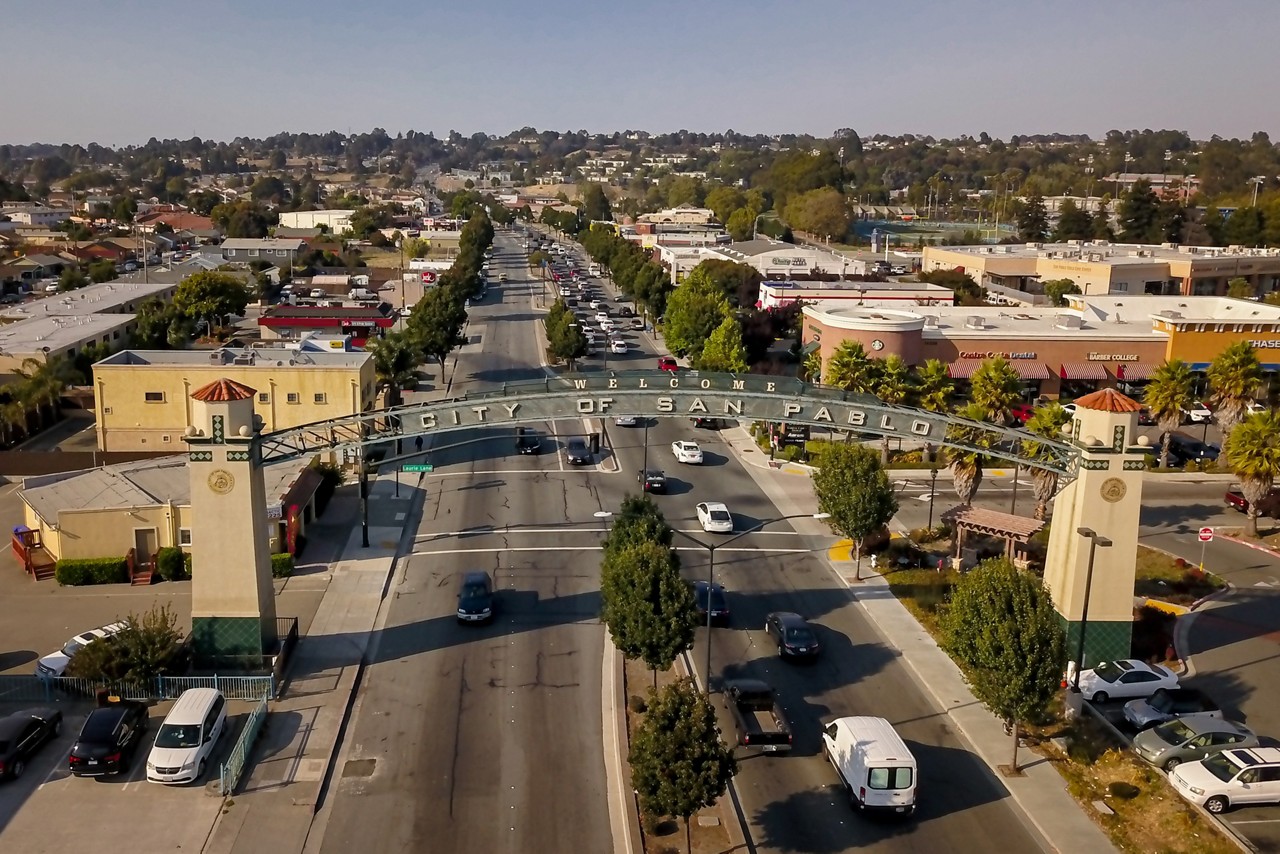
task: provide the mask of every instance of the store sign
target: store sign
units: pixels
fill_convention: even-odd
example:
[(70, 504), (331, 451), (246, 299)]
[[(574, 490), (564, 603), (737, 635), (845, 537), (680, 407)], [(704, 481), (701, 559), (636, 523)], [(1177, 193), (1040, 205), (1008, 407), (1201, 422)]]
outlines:
[(958, 358), (965, 359), (972, 359), (979, 360), (998, 357), (1002, 357), (1008, 360), (1034, 360), (1038, 355), (1034, 352), (1009, 352), (989, 351), (985, 352), (977, 351), (961, 351)]
[(790, 257), (774, 256), (769, 263), (775, 266), (792, 266), (803, 267), (808, 263), (806, 259), (802, 257)]
[(1096, 362), (1134, 362), (1139, 361), (1139, 356), (1135, 354), (1117, 354), (1095, 353), (1087, 353), (1087, 361)]
[(362, 329), (371, 330), (377, 325), (372, 321), (348, 320), (345, 319), (340, 322), (343, 329)]
[(1249, 342), (1251, 346), (1257, 349), (1280, 349), (1280, 339), (1272, 339), (1270, 340), (1257, 340)]

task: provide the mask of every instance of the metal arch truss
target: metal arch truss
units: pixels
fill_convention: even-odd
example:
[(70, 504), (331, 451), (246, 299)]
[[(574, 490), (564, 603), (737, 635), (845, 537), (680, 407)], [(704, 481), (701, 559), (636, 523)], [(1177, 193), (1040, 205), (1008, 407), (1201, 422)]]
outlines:
[(367, 412), (278, 431), (260, 436), (262, 462), (283, 460), (326, 450), (354, 449), (401, 437), (410, 438), (467, 429), (510, 426), (561, 419), (592, 417), (714, 417), (811, 426), (877, 437), (895, 437), (959, 449), (1073, 478), (1079, 465), (1079, 451), (1070, 445), (1033, 436), (1023, 431), (913, 408), (889, 405), (872, 396), (812, 385), (793, 378), (690, 372), (634, 371), (562, 376), (506, 384), (492, 390), (455, 398)]

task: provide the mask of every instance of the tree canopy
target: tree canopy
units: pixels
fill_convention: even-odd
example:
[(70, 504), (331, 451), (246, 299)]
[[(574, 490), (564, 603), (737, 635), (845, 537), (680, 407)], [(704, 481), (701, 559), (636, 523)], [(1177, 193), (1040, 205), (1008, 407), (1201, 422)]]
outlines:
[(667, 346), (678, 355), (698, 358), (711, 335), (724, 320), (731, 317), (727, 299), (705, 272), (700, 273), (696, 267), (683, 284), (673, 291), (668, 301), (662, 330)]
[(830, 514), (828, 524), (832, 531), (853, 541), (857, 550), (856, 559), (860, 562), (862, 543), (869, 537), (881, 531), (898, 511), (898, 502), (891, 483), (875, 452), (859, 444), (834, 442), (824, 455), (821, 467), (816, 470), (812, 478), (820, 512)]
[(244, 313), (250, 298), (249, 288), (238, 276), (218, 271), (202, 271), (188, 277), (179, 283), (174, 298), (174, 305), (189, 320), (207, 320), (212, 328), (215, 319)]

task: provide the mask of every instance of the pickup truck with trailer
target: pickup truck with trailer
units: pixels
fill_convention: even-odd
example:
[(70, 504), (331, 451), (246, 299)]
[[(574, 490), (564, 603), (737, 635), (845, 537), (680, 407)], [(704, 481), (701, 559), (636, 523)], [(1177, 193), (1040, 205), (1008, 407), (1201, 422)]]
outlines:
[(723, 695), (725, 704), (732, 716), (737, 734), (736, 744), (744, 747), (761, 749), (765, 752), (790, 752), (792, 745), (792, 732), (773, 688), (763, 681), (754, 679), (740, 679), (726, 681)]

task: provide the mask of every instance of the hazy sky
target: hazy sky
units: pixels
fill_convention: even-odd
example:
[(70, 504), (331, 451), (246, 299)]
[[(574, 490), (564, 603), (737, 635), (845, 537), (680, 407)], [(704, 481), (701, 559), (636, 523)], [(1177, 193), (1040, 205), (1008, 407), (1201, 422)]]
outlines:
[(1102, 134), (1110, 129), (1179, 128), (1196, 136), (1244, 136), (1263, 129), (1279, 140), (1280, 0), (793, 0), (784, 3), (761, 0), (538, 0), (416, 0), (176, 0), (3, 0), (5, 79), (0, 88), (0, 143), (71, 142), (123, 145), (159, 138), (263, 136), (282, 131), (366, 130), (504, 133), (524, 126), (597, 132), (621, 129), (830, 133), (844, 126), (865, 134), (910, 132), (938, 136), (1051, 132)]

